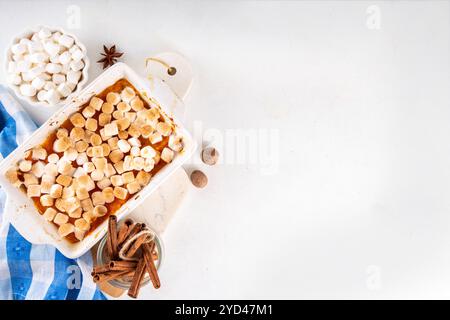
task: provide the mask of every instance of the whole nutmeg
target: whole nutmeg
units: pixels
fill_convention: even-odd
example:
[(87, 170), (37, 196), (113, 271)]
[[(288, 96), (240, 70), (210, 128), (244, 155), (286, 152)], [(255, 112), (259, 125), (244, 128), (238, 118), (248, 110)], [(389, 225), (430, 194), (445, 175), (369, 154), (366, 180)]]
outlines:
[(211, 165), (215, 165), (217, 163), (219, 156), (219, 152), (214, 148), (210, 147), (205, 149), (202, 151), (202, 159), (205, 164)]
[(199, 188), (202, 188), (206, 186), (208, 182), (208, 178), (207, 177), (203, 172), (199, 170), (196, 170), (192, 172), (190, 177), (193, 185)]

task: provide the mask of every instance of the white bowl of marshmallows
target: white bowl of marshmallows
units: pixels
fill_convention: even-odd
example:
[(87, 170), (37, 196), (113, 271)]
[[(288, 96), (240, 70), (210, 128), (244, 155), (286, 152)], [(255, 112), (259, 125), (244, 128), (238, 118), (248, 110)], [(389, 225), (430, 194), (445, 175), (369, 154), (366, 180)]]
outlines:
[(8, 84), (15, 92), (17, 96), (33, 106), (39, 106), (48, 107), (57, 105), (65, 101), (73, 95), (80, 91), (88, 79), (87, 73), (89, 65), (85, 46), (73, 35), (59, 28), (40, 26), (32, 30), (28, 30), (18, 37), (14, 38), (6, 53), (6, 71)]

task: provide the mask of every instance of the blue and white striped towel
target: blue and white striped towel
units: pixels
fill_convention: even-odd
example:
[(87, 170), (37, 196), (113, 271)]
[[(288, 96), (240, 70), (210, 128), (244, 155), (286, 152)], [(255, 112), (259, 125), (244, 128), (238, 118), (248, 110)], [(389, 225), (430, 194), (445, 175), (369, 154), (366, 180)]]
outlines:
[[(92, 258), (90, 252), (75, 260), (66, 258), (57, 250), (53, 247), (48, 245), (34, 245), (25, 240), (10, 224), (2, 221), (4, 205), (6, 200), (6, 196), (0, 187), (0, 299), (41, 299), (68, 300), (77, 299), (81, 300), (100, 299), (105, 299), (104, 295), (98, 290), (91, 277), (90, 272), (92, 268)], [(0, 85), (0, 160), (5, 157), (29, 136), (37, 127), (19, 104), (7, 91), (4, 87)]]

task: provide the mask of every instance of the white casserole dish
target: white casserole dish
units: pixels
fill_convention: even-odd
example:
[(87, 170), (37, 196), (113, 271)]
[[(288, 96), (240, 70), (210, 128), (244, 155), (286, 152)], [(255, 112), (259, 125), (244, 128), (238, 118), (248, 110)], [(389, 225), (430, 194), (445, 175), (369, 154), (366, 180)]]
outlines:
[(31, 200), (20, 190), (14, 187), (5, 177), (6, 171), (24, 157), (25, 152), (29, 149), (44, 142), (48, 135), (62, 124), (71, 114), (75, 112), (94, 95), (99, 93), (119, 80), (125, 78), (140, 92), (143, 97), (147, 96), (158, 102), (162, 111), (172, 118), (177, 127), (178, 133), (183, 137), (184, 149), (178, 153), (172, 162), (168, 164), (153, 177), (148, 185), (126, 202), (115, 214), (119, 220), (125, 217), (135, 208), (186, 161), (190, 158), (197, 146), (191, 136), (174, 116), (174, 111), (183, 104), (179, 99), (164, 82), (156, 78), (149, 82), (142, 78), (126, 65), (122, 63), (117, 63), (105, 71), (81, 92), (69, 101), (45, 123), (38, 129), (21, 145), (0, 163), (0, 186), (6, 192), (8, 199), (5, 210), (5, 220), (10, 222), (26, 240), (34, 244), (49, 244), (54, 246), (64, 255), (69, 258), (76, 258), (85, 253), (103, 237), (107, 231), (107, 219), (81, 241), (76, 243), (72, 243), (58, 235), (56, 227), (41, 216)]

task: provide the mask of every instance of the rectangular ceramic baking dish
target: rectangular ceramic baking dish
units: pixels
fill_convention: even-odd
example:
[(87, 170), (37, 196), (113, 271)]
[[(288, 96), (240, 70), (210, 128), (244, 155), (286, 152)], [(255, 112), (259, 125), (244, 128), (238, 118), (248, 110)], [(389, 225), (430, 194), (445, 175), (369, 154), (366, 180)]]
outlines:
[(49, 244), (54, 246), (64, 255), (69, 258), (76, 258), (82, 255), (95, 245), (107, 232), (107, 219), (80, 242), (72, 243), (60, 237), (55, 226), (47, 221), (39, 214), (32, 201), (21, 191), (10, 184), (5, 177), (6, 171), (24, 157), (25, 151), (42, 143), (50, 133), (60, 126), (72, 113), (78, 111), (80, 107), (90, 100), (92, 96), (99, 93), (119, 80), (125, 78), (140, 92), (143, 99), (147, 96), (158, 103), (162, 111), (172, 118), (177, 127), (178, 133), (183, 137), (184, 149), (168, 164), (153, 177), (148, 185), (130, 199), (115, 213), (119, 220), (125, 217), (156, 189), (163, 182), (189, 159), (197, 146), (189, 133), (175, 117), (176, 110), (182, 106), (182, 102), (164, 82), (153, 77), (151, 82), (142, 78), (126, 65), (122, 63), (117, 63), (104, 72), (74, 98), (68, 102), (22, 144), (0, 163), (0, 186), (6, 192), (8, 199), (5, 209), (4, 218), (12, 224), (25, 239), (34, 244)]

